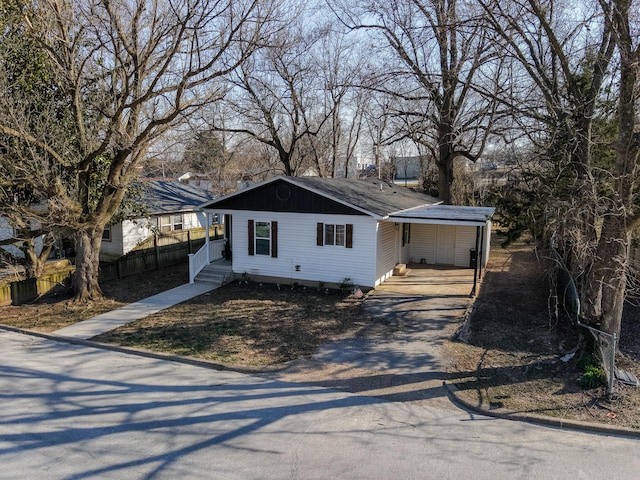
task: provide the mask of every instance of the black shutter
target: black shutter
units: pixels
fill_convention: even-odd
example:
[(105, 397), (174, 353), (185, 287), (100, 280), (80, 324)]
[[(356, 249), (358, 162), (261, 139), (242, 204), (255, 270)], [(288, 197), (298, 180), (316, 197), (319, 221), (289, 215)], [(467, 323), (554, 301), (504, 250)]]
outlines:
[(346, 248), (353, 248), (353, 224), (347, 224), (346, 227)]
[(248, 220), (248, 254), (249, 256), (253, 256), (255, 252), (255, 246), (254, 225), (254, 221), (252, 220)]
[(323, 246), (324, 244), (324, 227), (323, 223), (317, 223), (317, 246)]
[(272, 221), (271, 224), (271, 256), (275, 258), (277, 258), (278, 245), (278, 224), (276, 221)]

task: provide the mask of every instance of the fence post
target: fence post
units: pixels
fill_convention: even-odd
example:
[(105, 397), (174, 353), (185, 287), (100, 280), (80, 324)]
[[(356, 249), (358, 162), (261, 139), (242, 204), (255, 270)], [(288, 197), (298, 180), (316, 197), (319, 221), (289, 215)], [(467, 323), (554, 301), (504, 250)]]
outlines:
[(118, 259), (116, 262), (116, 268), (117, 278), (120, 279), (122, 278), (121, 267), (121, 259)]
[(155, 259), (155, 263), (156, 269), (160, 269), (160, 255), (158, 238), (158, 234), (156, 232), (154, 235), (154, 243)]
[(188, 252), (189, 254), (194, 253), (192, 247), (191, 231), (189, 230), (187, 230), (187, 234)]
[(192, 284), (194, 283), (195, 277), (194, 273), (195, 269), (195, 262), (194, 260), (195, 254), (191, 253), (188, 254), (189, 270), (189, 283)]

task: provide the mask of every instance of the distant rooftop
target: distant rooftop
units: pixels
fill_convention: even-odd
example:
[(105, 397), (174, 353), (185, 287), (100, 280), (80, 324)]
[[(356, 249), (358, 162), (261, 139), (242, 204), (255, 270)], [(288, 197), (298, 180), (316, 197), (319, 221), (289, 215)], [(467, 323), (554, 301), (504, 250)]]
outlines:
[(141, 201), (146, 203), (149, 214), (162, 214), (184, 212), (197, 210), (201, 204), (215, 198), (215, 194), (211, 192), (186, 184), (175, 181), (159, 180), (143, 181), (144, 194)]

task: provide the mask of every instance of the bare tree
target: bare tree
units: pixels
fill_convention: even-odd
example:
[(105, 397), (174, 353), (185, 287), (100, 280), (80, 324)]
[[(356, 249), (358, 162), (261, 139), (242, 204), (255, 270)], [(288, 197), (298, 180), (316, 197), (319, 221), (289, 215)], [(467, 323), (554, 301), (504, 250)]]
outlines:
[(276, 152), (284, 175), (296, 175), (311, 167), (318, 175), (331, 177), (338, 175), (338, 169), (348, 170), (350, 161), (354, 157), (362, 125), (362, 99), (355, 88), (361, 62), (356, 42), (347, 37), (330, 22), (318, 23), (318, 13), (302, 7), (290, 11), (288, 25), (271, 38), (267, 47), (231, 77), (232, 88), (226, 100), (227, 111), (235, 114), (233, 118), (227, 113), (225, 125), (218, 122), (214, 127), (219, 130), (244, 135), (269, 146)]
[[(553, 0), (520, 0), (506, 3), (481, 0), (494, 30), (501, 35), (505, 43), (505, 55), (518, 61), (509, 90), (501, 93), (502, 100), (514, 113), (514, 122), (519, 124), (528, 141), (535, 145), (538, 154), (536, 195), (530, 196), (530, 206), (542, 235), (562, 256), (562, 268), (569, 270), (580, 290), (583, 321), (619, 335), (627, 280), (630, 236), (640, 217), (637, 210), (639, 181), (638, 170), (637, 100), (638, 36), (630, 27), (630, 7), (634, 2), (623, 0), (584, 1), (577, 7)], [(618, 96), (617, 105), (611, 100)]]
[(379, 66), (388, 69), (386, 76), (392, 83), (377, 87), (395, 95), (396, 101), (390, 105), (391, 112), (402, 116), (411, 122), (410, 127), (399, 132), (398, 138), (407, 137), (434, 151), (439, 171), (439, 196), (446, 204), (451, 202), (450, 188), (453, 181), (453, 162), (456, 157), (463, 156), (475, 161), (482, 150), (491, 130), (491, 125), (496, 113), (496, 104), (491, 98), (475, 95), (476, 84), (485, 76), (489, 77), (489, 85), (493, 85), (497, 72), (495, 51), (487, 30), (473, 3), (456, 0), (402, 0), (395, 2), (374, 1), (359, 3), (357, 9), (345, 4), (337, 14), (350, 28), (368, 30), (375, 38), (381, 38), (394, 54), (395, 61)]
[(25, 24), (38, 29), (41, 49), (49, 58), (56, 87), (64, 96), (69, 117), (65, 142), (48, 131), (58, 132), (56, 116), (40, 117), (41, 128), (35, 129), (26, 109), (6, 90), (0, 93), (0, 133), (18, 140), (21, 147), (35, 153), (9, 181), (25, 183), (46, 202), (48, 226), (61, 230), (75, 238), (77, 254), (74, 287), (77, 300), (90, 300), (102, 296), (98, 281), (98, 258), (103, 230), (122, 202), (129, 184), (137, 176), (137, 168), (149, 148), (166, 132), (194, 112), (218, 99), (221, 94), (215, 83), (246, 61), (260, 43), (274, 3), (257, 0), (188, 0), (177, 2), (162, 0), (121, 2), (72, 0), (45, 0), (36, 4), (25, 19)]

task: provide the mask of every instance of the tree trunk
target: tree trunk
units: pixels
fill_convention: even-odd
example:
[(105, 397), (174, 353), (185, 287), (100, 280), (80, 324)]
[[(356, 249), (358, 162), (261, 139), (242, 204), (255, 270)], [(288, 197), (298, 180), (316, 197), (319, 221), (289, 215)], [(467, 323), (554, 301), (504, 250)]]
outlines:
[(24, 262), (25, 270), (25, 274), (27, 278), (38, 278), (44, 273), (46, 261), (50, 252), (51, 252), (52, 246), (44, 242), (40, 254), (37, 253), (37, 246), (34, 238), (29, 239), (24, 241), (21, 249), (25, 256)]
[(451, 204), (451, 186), (454, 180), (453, 163), (451, 136), (451, 126), (447, 124), (441, 124), (439, 134), (439, 157), (437, 162), (438, 168), (438, 197), (443, 203), (447, 205)]
[(596, 257), (585, 278), (582, 303), (586, 322), (608, 333), (615, 333), (619, 339), (627, 282), (627, 272), (630, 252), (631, 234), (625, 230), (624, 217), (606, 217), (602, 226), (602, 232), (599, 240)]
[(103, 229), (97, 228), (87, 230), (83, 230), (78, 233), (76, 249), (77, 253), (76, 260), (76, 269), (73, 278), (73, 288), (76, 302), (86, 302), (98, 300), (103, 298), (103, 294), (99, 286), (98, 278), (99, 268), (99, 254), (102, 238)]

